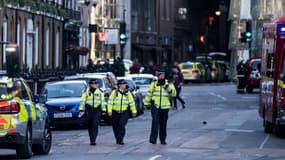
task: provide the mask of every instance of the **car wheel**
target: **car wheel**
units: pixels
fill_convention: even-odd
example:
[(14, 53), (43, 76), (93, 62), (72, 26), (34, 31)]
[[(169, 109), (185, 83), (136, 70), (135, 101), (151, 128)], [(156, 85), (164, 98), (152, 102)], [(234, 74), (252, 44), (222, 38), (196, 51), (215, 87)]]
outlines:
[(45, 155), (49, 153), (52, 143), (52, 133), (50, 128), (48, 124), (46, 123), (44, 130), (42, 139), (41, 144), (37, 144), (33, 145), (33, 150), (34, 154), (39, 155)]
[(22, 144), (18, 145), (16, 149), (16, 153), (19, 158), (23, 158), (26, 159), (31, 157), (32, 155), (32, 130), (30, 126), (28, 126), (26, 131), (26, 135), (24, 144)]

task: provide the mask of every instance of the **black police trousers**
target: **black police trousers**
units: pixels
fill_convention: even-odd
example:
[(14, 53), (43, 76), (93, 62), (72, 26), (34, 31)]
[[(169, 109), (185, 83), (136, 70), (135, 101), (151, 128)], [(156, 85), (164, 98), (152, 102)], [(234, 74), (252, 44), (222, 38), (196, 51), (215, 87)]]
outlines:
[(240, 92), (244, 92), (244, 90), (246, 86), (246, 77), (238, 77), (237, 91)]
[(114, 135), (116, 139), (116, 143), (123, 143), (123, 139), (125, 135), (125, 127), (128, 121), (129, 117), (129, 112), (127, 111), (125, 111), (121, 113), (115, 112), (117, 111), (112, 111), (112, 126)]
[(99, 108), (89, 107), (87, 109), (87, 118), (88, 126), (88, 130), (90, 141), (90, 143), (94, 143), (96, 142), (96, 138), (98, 134), (98, 127), (100, 122), (101, 112)]
[(152, 121), (151, 131), (150, 138), (150, 142), (155, 143), (156, 143), (158, 135), (158, 131), (159, 132), (159, 136), (160, 142), (165, 142), (167, 134), (167, 125), (168, 115), (169, 109), (157, 109), (156, 107), (152, 107), (151, 109)]

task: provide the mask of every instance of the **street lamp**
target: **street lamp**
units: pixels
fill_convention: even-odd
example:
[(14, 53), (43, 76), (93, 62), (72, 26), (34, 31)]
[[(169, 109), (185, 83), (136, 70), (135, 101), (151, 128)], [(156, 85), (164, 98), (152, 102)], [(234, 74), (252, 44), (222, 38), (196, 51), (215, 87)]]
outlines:
[(219, 11), (215, 11), (215, 15), (217, 16), (221, 16), (221, 11), (217, 10)]

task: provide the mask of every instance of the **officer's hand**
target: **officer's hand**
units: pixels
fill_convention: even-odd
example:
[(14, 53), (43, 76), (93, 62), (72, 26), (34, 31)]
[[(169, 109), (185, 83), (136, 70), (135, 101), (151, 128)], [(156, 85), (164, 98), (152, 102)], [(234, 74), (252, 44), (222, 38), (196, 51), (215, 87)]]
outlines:
[(78, 115), (79, 119), (80, 118), (86, 113), (84, 111), (80, 111)]
[(111, 118), (112, 114), (111, 112), (110, 112), (108, 112), (108, 116), (110, 116)]

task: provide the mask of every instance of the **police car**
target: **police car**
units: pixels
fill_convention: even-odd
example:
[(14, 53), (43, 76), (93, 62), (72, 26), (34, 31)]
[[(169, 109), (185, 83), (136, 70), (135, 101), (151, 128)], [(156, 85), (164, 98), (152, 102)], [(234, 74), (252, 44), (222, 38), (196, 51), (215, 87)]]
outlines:
[(0, 148), (16, 149), (17, 156), (20, 158), (30, 158), (34, 152), (34, 154), (48, 154), (50, 150), (52, 141), (52, 135), (49, 124), (48, 116), (45, 107), (35, 103), (35, 100), (32, 94), (30, 89), (25, 81), (21, 78), (14, 78), (12, 79), (1, 75), (0, 80)]

